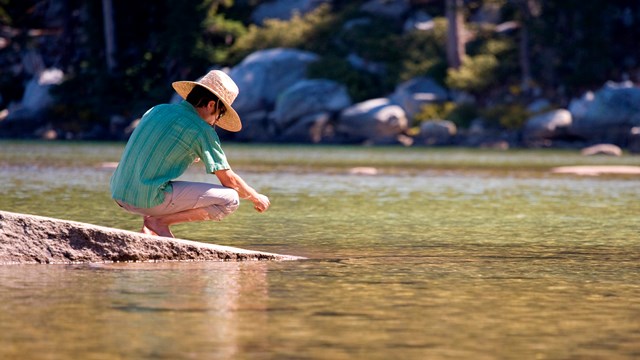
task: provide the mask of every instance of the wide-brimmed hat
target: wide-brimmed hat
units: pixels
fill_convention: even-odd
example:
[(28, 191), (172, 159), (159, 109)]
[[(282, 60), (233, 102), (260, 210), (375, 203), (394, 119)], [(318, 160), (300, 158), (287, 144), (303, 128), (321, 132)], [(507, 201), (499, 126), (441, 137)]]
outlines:
[(185, 100), (193, 88), (198, 85), (203, 87), (211, 92), (219, 98), (224, 104), (226, 108), (226, 112), (218, 121), (216, 125), (226, 130), (234, 132), (240, 131), (242, 127), (240, 118), (236, 111), (231, 106), (239, 93), (239, 89), (233, 80), (225, 73), (219, 70), (213, 70), (197, 81), (181, 81), (173, 82), (172, 86), (177, 93)]

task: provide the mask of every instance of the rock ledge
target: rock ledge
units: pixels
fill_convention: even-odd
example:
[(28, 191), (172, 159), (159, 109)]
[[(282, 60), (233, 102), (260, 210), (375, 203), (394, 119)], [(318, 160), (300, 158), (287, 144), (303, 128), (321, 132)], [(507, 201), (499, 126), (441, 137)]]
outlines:
[(151, 236), (139, 233), (94, 225), (39, 216), (0, 211), (0, 265), (19, 264), (61, 264), (84, 263), (126, 262), (181, 261), (216, 261), (299, 260), (305, 258), (242, 249), (187, 240)]

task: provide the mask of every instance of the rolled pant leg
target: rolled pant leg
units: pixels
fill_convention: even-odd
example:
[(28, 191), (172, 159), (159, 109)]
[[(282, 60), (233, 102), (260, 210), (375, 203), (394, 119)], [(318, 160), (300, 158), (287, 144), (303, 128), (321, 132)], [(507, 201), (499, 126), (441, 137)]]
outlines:
[(205, 209), (209, 215), (209, 220), (213, 220), (220, 221), (225, 217), (236, 211), (240, 203), (238, 194), (235, 190), (219, 185), (207, 183), (179, 181), (174, 181), (172, 184), (173, 191), (166, 194), (165, 201), (160, 205), (150, 208), (136, 208), (127, 204), (120, 203), (126, 210), (143, 215), (157, 217), (176, 213), (188, 210), (199, 208)]

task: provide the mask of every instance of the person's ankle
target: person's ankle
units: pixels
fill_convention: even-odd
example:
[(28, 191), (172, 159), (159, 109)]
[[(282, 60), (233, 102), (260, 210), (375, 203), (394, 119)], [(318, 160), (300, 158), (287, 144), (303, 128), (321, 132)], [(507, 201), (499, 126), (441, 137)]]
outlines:
[(169, 226), (163, 223), (157, 219), (149, 216), (145, 216), (144, 221), (144, 227), (151, 231), (153, 233), (158, 236), (176, 238), (170, 230)]

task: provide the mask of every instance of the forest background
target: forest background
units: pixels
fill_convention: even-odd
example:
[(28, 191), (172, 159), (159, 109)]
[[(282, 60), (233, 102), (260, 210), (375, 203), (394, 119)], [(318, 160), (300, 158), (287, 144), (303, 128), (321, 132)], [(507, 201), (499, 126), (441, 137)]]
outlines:
[[(0, 0), (0, 111), (21, 98), (28, 80), (34, 76), (25, 64), (34, 51), (39, 54), (46, 68), (61, 69), (65, 80), (54, 89), (55, 103), (47, 116), (55, 126), (68, 131), (82, 131), (101, 123), (106, 129), (114, 115), (130, 119), (138, 117), (152, 105), (169, 101), (172, 95), (171, 81), (197, 78), (213, 67), (232, 67), (257, 50), (280, 47), (300, 49), (322, 55), (321, 59), (309, 66), (308, 77), (336, 80), (345, 85), (354, 102), (388, 95), (399, 83), (418, 76), (427, 76), (446, 88), (473, 98), (473, 106), (452, 103), (431, 105), (410, 120), (415, 124), (434, 117), (451, 119), (461, 128), (467, 127), (472, 119), (481, 116), (497, 127), (518, 129), (528, 117), (527, 105), (538, 98), (552, 99), (554, 107), (566, 107), (571, 99), (611, 81), (640, 81), (640, 25), (640, 3), (632, 0), (415, 0), (403, 2), (414, 12), (420, 10), (432, 17), (434, 26), (430, 31), (406, 31), (406, 19), (367, 14), (370, 21), (365, 25), (350, 28), (345, 25), (362, 17), (362, 5), (368, 1), (315, 1), (324, 4), (313, 11), (284, 20), (255, 21), (252, 15), (262, 2), (255, 0), (111, 0), (93, 1), (71, 0)], [(346, 57), (353, 52), (370, 64), (383, 64), (383, 71), (371, 72), (354, 68)], [(493, 17), (499, 21), (483, 21), (482, 17)]]

